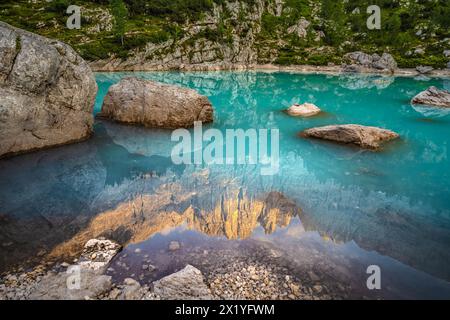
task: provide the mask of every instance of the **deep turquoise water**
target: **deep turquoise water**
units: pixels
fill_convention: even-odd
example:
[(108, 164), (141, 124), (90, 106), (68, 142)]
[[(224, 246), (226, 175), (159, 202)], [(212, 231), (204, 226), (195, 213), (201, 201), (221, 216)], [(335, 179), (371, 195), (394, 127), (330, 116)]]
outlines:
[[(99, 91), (94, 113), (99, 112), (103, 98), (110, 85), (129, 75), (190, 87), (209, 97), (215, 109), (214, 123), (204, 127), (222, 130), (235, 128), (280, 129), (280, 172), (274, 176), (260, 176), (259, 165), (184, 165), (174, 166), (170, 159), (171, 149), (175, 143), (170, 141), (171, 131), (124, 126), (97, 121), (95, 135), (89, 142), (0, 161), (0, 211), (2, 219), (0, 241), (15, 243), (0, 249), (19, 260), (24, 259), (17, 251), (44, 246), (50, 248), (68, 239), (87, 225), (92, 217), (140, 194), (151, 194), (163, 183), (178, 183), (181, 187), (174, 194), (188, 191), (201, 193), (206, 188), (210, 200), (190, 200), (200, 211), (214, 208), (222, 197), (234, 197), (233, 188), (240, 190), (238, 195), (248, 199), (272, 191), (278, 191), (302, 208), (301, 223), (304, 230), (332, 239), (336, 250), (354, 254), (367, 264), (382, 263), (389, 272), (389, 278), (403, 279), (396, 290), (406, 297), (410, 286), (417, 286), (417, 296), (450, 297), (450, 193), (450, 114), (438, 109), (414, 109), (409, 102), (414, 95), (431, 85), (449, 89), (450, 79), (421, 79), (359, 75), (334, 76), (328, 75), (306, 75), (293, 73), (229, 72), (201, 73), (154, 72), (150, 73), (97, 73)], [(402, 138), (389, 144), (380, 152), (362, 151), (356, 148), (299, 138), (298, 133), (303, 129), (315, 126), (350, 123), (383, 127), (398, 132)], [(323, 115), (307, 119), (293, 118), (281, 112), (294, 103), (307, 101), (315, 104), (325, 111)], [(295, 242), (278, 228), (277, 239), (286, 247)], [(204, 181), (189, 178), (206, 170), (208, 174)], [(141, 182), (141, 176), (150, 173), (157, 177), (149, 182)], [(11, 263), (2, 252), (2, 265)], [(254, 237), (261, 237), (259, 229), (255, 229)]]

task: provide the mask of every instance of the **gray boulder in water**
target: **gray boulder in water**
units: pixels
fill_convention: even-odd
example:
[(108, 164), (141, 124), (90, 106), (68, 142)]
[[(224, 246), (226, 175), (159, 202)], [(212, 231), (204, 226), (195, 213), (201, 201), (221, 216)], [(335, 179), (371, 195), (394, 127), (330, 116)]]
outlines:
[(0, 157), (11, 155), (48, 147), (66, 144), (86, 139), (91, 135), (93, 128), (93, 118), (92, 114), (97, 88), (94, 76), (88, 64), (69, 46), (61, 42), (49, 39), (11, 26), (0, 21)]
[(308, 129), (301, 132), (301, 136), (309, 138), (316, 138), (340, 143), (357, 145), (363, 148), (375, 150), (381, 147), (382, 143), (398, 138), (398, 134), (392, 131), (376, 127), (366, 126), (351, 124), (347, 124), (345, 125), (332, 125)]
[(446, 107), (450, 108), (450, 92), (446, 90), (440, 90), (433, 86), (430, 86), (426, 91), (421, 92), (412, 99), (411, 103), (414, 104), (426, 105), (442, 107)]
[(195, 121), (208, 122), (213, 122), (213, 108), (207, 97), (200, 95), (194, 90), (133, 77), (123, 78), (119, 83), (111, 86), (104, 100), (100, 117), (111, 119), (122, 123), (137, 124), (157, 128), (180, 128), (193, 126)]

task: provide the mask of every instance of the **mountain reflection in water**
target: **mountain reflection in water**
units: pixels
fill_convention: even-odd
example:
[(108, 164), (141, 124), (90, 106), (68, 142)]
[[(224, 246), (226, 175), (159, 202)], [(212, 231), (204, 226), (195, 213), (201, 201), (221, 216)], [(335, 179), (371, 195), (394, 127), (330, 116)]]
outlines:
[[(327, 255), (335, 251), (359, 259), (362, 264), (384, 261), (384, 269), (395, 268), (392, 278), (407, 269), (406, 274), (429, 283), (436, 281), (445, 287), (450, 279), (450, 226), (448, 132), (449, 115), (422, 120), (423, 115), (410, 107), (408, 98), (424, 88), (424, 83), (410, 79), (358, 76), (337, 77), (313, 75), (309, 76), (279, 73), (154, 73), (136, 74), (142, 77), (191, 87), (209, 96), (216, 110), (214, 128), (280, 128), (280, 175), (261, 177), (258, 165), (221, 166), (217, 165), (174, 165), (169, 156), (175, 143), (170, 141), (171, 131), (127, 126), (96, 120), (94, 138), (82, 143), (38, 152), (0, 161), (0, 271), (7, 270), (16, 264), (37, 263), (44, 258), (58, 261), (67, 257), (75, 257), (88, 239), (101, 236), (114, 239), (127, 246), (132, 247), (183, 227), (204, 239), (223, 238), (230, 242), (251, 240), (256, 237), (262, 241), (278, 241), (292, 261), (303, 258), (301, 250), (308, 246), (307, 235), (311, 235)], [(387, 127), (400, 133), (402, 139), (388, 146), (383, 152), (375, 153), (297, 138), (298, 131), (311, 126), (357, 121), (363, 124)], [(327, 111), (329, 116), (303, 120), (291, 118), (282, 112), (289, 104), (306, 100), (315, 103)], [(96, 112), (108, 87), (126, 74), (102, 74), (97, 77), (100, 88)], [(299, 223), (302, 230), (301, 235), (291, 233)], [(438, 80), (433, 79), (425, 85), (439, 85)]]

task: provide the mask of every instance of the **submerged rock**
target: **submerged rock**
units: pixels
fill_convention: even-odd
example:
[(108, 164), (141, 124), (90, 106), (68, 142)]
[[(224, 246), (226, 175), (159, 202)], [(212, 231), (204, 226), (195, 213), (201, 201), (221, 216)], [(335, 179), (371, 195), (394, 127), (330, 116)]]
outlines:
[(391, 140), (398, 138), (398, 134), (392, 131), (376, 127), (366, 126), (351, 124), (345, 125), (333, 125), (308, 129), (301, 132), (301, 136), (311, 138), (315, 138), (337, 142), (347, 144), (354, 144), (366, 149), (379, 149), (382, 143)]
[(295, 104), (290, 107), (286, 110), (286, 113), (292, 116), (310, 117), (319, 114), (322, 110), (315, 105), (310, 103), (305, 103), (303, 104)]
[(175, 251), (180, 249), (181, 247), (180, 243), (177, 241), (171, 241), (169, 244), (169, 251)]
[(87, 63), (69, 46), (61, 42), (43, 37), (11, 26), (0, 21), (0, 157), (79, 141), (87, 138), (91, 135), (93, 128), (93, 109), (97, 88), (94, 76)]
[(413, 104), (429, 105), (433, 106), (446, 107), (450, 107), (450, 92), (446, 90), (440, 90), (433, 86), (431, 86), (426, 90), (420, 93), (413, 98), (411, 102)]
[(153, 283), (153, 287), (154, 293), (161, 297), (161, 299), (180, 300), (205, 300), (212, 299), (213, 297), (210, 290), (206, 285), (201, 271), (188, 264), (185, 268), (177, 272), (167, 276)]
[(422, 115), (427, 118), (436, 118), (445, 117), (449, 115), (450, 115), (450, 108), (436, 107), (431, 107), (424, 105), (411, 105), (414, 110)]
[(195, 121), (208, 122), (213, 122), (213, 108), (207, 97), (200, 95), (194, 90), (137, 78), (130, 77), (122, 79), (119, 83), (111, 86), (104, 100), (100, 117), (108, 118), (120, 122), (134, 124), (140, 124), (148, 127), (169, 128), (177, 128), (193, 126)]

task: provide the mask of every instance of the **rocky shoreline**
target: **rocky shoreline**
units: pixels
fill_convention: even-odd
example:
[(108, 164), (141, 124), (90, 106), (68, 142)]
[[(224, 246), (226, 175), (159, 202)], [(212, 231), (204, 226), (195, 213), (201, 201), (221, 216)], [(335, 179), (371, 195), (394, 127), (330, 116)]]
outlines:
[[(114, 259), (120, 251), (120, 246), (114, 242), (103, 238), (88, 240), (81, 255), (70, 264), (66, 262), (52, 263), (44, 263), (29, 270), (19, 269), (2, 275), (0, 279), (0, 300), (26, 300), (30, 299), (45, 300), (123, 300), (224, 299), (244, 299), (299, 300), (341, 299), (348, 298), (344, 285), (324, 281), (311, 270), (305, 271), (304, 277), (300, 278), (285, 266), (278, 253), (272, 249), (254, 246), (250, 248), (252, 255), (237, 256), (234, 250), (194, 251), (188, 255), (200, 255), (203, 261), (196, 267), (188, 264), (183, 268), (154, 281), (148, 281), (142, 276), (138, 277), (130, 270), (122, 282), (119, 278), (110, 275), (118, 265), (126, 265), (119, 259)], [(142, 266), (142, 272), (152, 273), (158, 268), (145, 262)], [(180, 249), (181, 245), (178, 241), (176, 245), (171, 243), (166, 250), (174, 252)], [(75, 275), (79, 274), (78, 287), (74, 287), (77, 282)], [(141, 252), (136, 248), (136, 253)]]
[[(97, 61), (89, 63), (91, 68), (94, 72), (139, 72), (162, 71), (175, 71), (198, 72), (221, 71), (251, 71), (274, 72), (292, 72), (310, 74), (331, 74), (335, 75), (345, 73), (341, 65), (322, 66), (306, 65), (292, 65), (286, 66), (271, 64), (253, 64), (249, 65), (237, 64), (203, 64), (181, 65), (175, 67), (164, 65), (145, 64), (135, 65), (122, 65), (113, 62), (116, 60), (108, 61)], [(398, 68), (392, 72), (380, 70), (368, 69), (361, 70), (357, 73), (365, 74), (388, 75), (412, 77), (423, 75), (419, 71), (414, 68)], [(442, 69), (438, 70), (432, 70), (426, 75), (436, 77), (450, 77), (450, 69)]]

